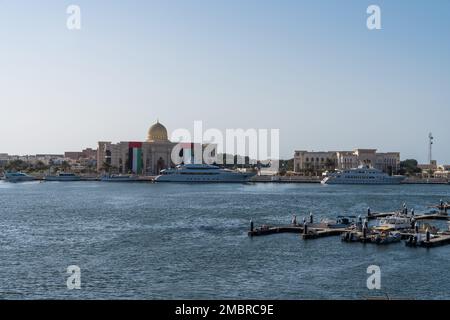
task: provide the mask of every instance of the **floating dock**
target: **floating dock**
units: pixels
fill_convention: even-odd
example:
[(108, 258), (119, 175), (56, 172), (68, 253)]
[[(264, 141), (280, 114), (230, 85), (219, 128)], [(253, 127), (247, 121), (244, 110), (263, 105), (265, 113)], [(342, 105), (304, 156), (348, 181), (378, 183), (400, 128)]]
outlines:
[(284, 226), (264, 226), (260, 227), (248, 232), (248, 236), (252, 237), (255, 236), (259, 236), (275, 234), (282, 233), (294, 233), (301, 234), (303, 240), (305, 240), (331, 236), (335, 236), (339, 235), (344, 232), (349, 230), (345, 228), (334, 228), (312, 227), (307, 225), (307, 233), (304, 233), (304, 229), (303, 225), (286, 225)]
[(449, 215), (445, 213), (434, 213), (432, 214), (428, 214), (416, 216), (414, 216), (412, 217), (416, 220), (449, 220)]
[(423, 241), (416, 243), (407, 241), (406, 244), (407, 246), (418, 247), (426, 247), (426, 248), (442, 246), (443, 245), (450, 244), (450, 234), (439, 234), (434, 236), (428, 241)]
[(260, 236), (273, 234), (280, 233), (302, 233), (303, 231), (303, 226), (299, 225), (287, 225), (283, 226), (263, 226), (255, 229), (248, 232), (248, 236)]
[(324, 237), (332, 236), (336, 236), (340, 235), (344, 232), (348, 231), (348, 229), (342, 228), (311, 228), (309, 232), (305, 234), (302, 234), (302, 239), (306, 240), (309, 239), (314, 239)]

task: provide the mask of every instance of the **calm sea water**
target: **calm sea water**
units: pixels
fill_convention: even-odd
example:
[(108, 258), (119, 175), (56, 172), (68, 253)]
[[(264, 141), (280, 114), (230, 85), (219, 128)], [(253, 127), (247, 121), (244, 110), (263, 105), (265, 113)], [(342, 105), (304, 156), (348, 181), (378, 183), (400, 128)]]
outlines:
[[(232, 298), (305, 299), (360, 299), (370, 296), (387, 294), (391, 297), (423, 299), (450, 299), (450, 246), (429, 249), (405, 247), (404, 242), (385, 246), (341, 243), (339, 236), (307, 241), (294, 234), (285, 234), (250, 238), (246, 235), (251, 217), (257, 225), (264, 223), (289, 223), (294, 212), (299, 220), (311, 210), (317, 218), (363, 213), (369, 205), (374, 211), (393, 210), (405, 202), (417, 212), (425, 211), (427, 205), (449, 198), (450, 186), (411, 185), (393, 186), (324, 186), (316, 184), (209, 184), (205, 185), (79, 182), (64, 183), (59, 182), (10, 184), (0, 181), (0, 299), (72, 298), (79, 299), (165, 299), (174, 298), (201, 299)], [(380, 266), (382, 290), (376, 291), (366, 289), (367, 267), (373, 264)], [(81, 269), (81, 290), (68, 290), (66, 267), (77, 264)]]

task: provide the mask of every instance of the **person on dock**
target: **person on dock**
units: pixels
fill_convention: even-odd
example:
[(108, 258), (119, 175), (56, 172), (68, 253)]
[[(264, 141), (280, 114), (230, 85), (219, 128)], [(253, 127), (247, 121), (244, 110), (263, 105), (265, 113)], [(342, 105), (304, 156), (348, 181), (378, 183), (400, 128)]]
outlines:
[(358, 219), (357, 228), (358, 230), (362, 230), (362, 216), (360, 215), (358, 215)]
[(296, 216), (297, 215), (293, 214), (292, 221), (292, 225), (297, 225), (297, 221)]
[(426, 232), (426, 241), (429, 242), (431, 237), (431, 235), (429, 230), (427, 227)]
[(412, 208), (411, 210), (411, 214), (414, 218), (414, 208)]
[(415, 223), (416, 221), (414, 217), (412, 217), (410, 221), (411, 223), (411, 229), (414, 229), (415, 227)]
[(308, 227), (306, 221), (306, 220), (305, 218), (303, 225), (303, 234), (307, 234), (308, 232)]
[(367, 235), (367, 231), (366, 222), (365, 220), (362, 228), (363, 239), (366, 239)]
[(309, 216), (310, 218), (310, 223), (313, 224), (313, 215), (311, 211)]
[(254, 228), (254, 224), (252, 218), (250, 221), (250, 231), (253, 232)]
[(440, 210), (443, 210), (444, 208), (444, 203), (442, 199), (440, 199), (440, 207), (439, 205)]
[(415, 233), (419, 233), (419, 225), (418, 221), (416, 221), (414, 227)]
[(371, 215), (371, 210), (369, 206), (367, 209), (367, 216), (370, 217)]

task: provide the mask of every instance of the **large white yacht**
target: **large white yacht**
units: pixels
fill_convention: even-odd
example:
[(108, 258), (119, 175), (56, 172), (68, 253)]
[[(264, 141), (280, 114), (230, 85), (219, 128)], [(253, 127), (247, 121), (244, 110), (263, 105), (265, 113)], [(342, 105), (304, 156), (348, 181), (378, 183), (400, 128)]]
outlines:
[(257, 173), (245, 173), (221, 168), (215, 165), (201, 164), (186, 164), (184, 165), (179, 165), (175, 168), (166, 169), (162, 170), (160, 175), (155, 178), (155, 182), (246, 182)]
[(21, 182), (32, 181), (36, 179), (34, 177), (21, 172), (4, 172), (4, 177), (5, 181), (10, 182)]
[(367, 166), (359, 166), (358, 168), (339, 170), (331, 173), (327, 173), (324, 178), (321, 182), (324, 184), (400, 184), (406, 177), (398, 175), (390, 176), (380, 170)]

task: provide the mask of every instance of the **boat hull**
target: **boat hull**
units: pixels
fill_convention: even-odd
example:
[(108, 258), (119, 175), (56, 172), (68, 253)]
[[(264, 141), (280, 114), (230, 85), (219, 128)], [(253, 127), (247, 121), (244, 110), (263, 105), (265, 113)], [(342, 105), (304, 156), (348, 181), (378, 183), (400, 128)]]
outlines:
[(251, 177), (255, 175), (251, 174), (247, 174), (233, 173), (231, 174), (210, 175), (188, 174), (179, 174), (161, 175), (155, 178), (155, 182), (166, 182), (189, 183), (243, 183), (248, 182)]

